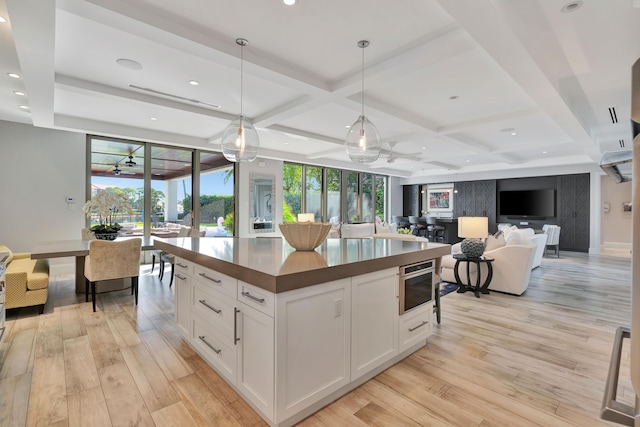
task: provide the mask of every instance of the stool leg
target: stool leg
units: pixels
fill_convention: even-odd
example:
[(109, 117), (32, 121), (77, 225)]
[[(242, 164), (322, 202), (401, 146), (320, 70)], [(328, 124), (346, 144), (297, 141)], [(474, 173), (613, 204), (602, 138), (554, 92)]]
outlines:
[(151, 273), (153, 273), (155, 264), (155, 256), (156, 255), (152, 254), (152, 266)]
[(171, 273), (169, 286), (171, 287), (172, 286), (172, 282), (174, 277), (174, 268), (175, 264), (173, 262), (171, 265)]
[(135, 300), (135, 304), (138, 305), (138, 276), (134, 276), (136, 277), (132, 277), (132, 286), (134, 287), (135, 291), (134, 290)]
[(95, 286), (95, 282), (91, 282), (91, 289), (93, 308), (93, 312), (96, 312), (96, 303)]

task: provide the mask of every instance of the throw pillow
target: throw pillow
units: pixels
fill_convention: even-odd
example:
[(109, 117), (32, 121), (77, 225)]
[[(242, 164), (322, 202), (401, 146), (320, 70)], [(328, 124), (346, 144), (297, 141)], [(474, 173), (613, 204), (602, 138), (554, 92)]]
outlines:
[(521, 245), (523, 241), (521, 235), (518, 233), (513, 233), (513, 232), (505, 235), (505, 243), (507, 246), (514, 245)]
[(501, 237), (501, 235), (504, 240), (504, 232), (502, 230), (498, 230), (493, 236), (494, 237), (497, 239)]
[(494, 250), (504, 246), (506, 244), (504, 236), (502, 235), (501, 234), (499, 238), (493, 237), (495, 236), (489, 235), (485, 242), (485, 252)]
[(375, 226), (375, 230), (376, 234), (385, 233), (391, 233), (391, 229), (389, 225), (384, 223), (378, 223), (376, 222)]
[(7, 265), (12, 261), (13, 257), (13, 253), (6, 245), (2, 244), (0, 244), (0, 253), (8, 253), (8, 256), (5, 262), (6, 262)]

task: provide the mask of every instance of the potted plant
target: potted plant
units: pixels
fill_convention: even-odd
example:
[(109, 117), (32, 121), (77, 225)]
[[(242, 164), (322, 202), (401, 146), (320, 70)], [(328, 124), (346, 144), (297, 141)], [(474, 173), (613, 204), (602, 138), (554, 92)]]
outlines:
[(133, 209), (126, 195), (105, 190), (99, 192), (90, 200), (85, 203), (83, 210), (88, 218), (91, 218), (94, 214), (97, 215), (99, 223), (91, 227), (90, 229), (98, 239), (113, 240), (117, 237), (119, 230), (123, 227), (116, 222), (118, 212), (124, 212), (133, 213)]

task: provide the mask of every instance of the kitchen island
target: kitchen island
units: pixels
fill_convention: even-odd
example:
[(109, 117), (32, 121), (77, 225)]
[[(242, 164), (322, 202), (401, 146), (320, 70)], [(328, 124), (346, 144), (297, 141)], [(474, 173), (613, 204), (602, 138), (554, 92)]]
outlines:
[(155, 247), (175, 255), (175, 314), (177, 326), (184, 338), (270, 425), (285, 426), (294, 424), (371, 378), (423, 346), (431, 332), (433, 320), (433, 287), (428, 301), (400, 315), (401, 295), (399, 272), (401, 266), (432, 259), (435, 272), (439, 272), (440, 258), (451, 251), (449, 245), (413, 241), (374, 239), (328, 239), (314, 252), (296, 252), (281, 238), (172, 238), (154, 241)]

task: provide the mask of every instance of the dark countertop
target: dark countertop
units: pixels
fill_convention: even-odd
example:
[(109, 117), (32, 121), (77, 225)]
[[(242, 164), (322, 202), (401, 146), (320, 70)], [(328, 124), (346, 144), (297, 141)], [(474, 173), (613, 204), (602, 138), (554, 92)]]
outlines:
[(155, 247), (187, 260), (254, 285), (274, 293), (278, 293), (313, 285), (430, 259), (436, 259), (450, 253), (450, 245), (427, 242), (420, 242), (386, 239), (328, 239), (313, 252), (297, 252), (282, 238), (230, 238), (210, 237), (208, 238), (179, 238), (157, 239), (153, 242)]

